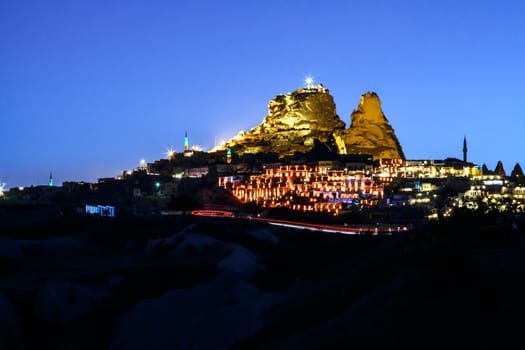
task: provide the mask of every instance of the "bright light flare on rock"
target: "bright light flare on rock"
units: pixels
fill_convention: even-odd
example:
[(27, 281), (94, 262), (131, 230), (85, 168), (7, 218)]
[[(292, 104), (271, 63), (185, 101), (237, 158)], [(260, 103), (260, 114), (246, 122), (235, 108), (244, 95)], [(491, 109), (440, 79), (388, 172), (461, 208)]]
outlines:
[(176, 153), (174, 149), (172, 148), (174, 147), (171, 147), (167, 148), (165, 153), (164, 153), (169, 160), (173, 160), (175, 157), (175, 153)]
[(305, 81), (307, 87), (309, 88), (313, 87), (314, 79), (311, 75), (309, 75), (305, 78), (304, 82)]

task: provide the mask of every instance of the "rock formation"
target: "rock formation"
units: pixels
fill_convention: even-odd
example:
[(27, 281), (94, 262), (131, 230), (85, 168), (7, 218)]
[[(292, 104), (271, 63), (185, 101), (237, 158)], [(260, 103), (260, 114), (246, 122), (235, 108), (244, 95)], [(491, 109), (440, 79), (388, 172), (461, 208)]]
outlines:
[(504, 169), (503, 165), (501, 161), (498, 161), (498, 162), (494, 171), (494, 174), (502, 176), (506, 176), (506, 173)]
[(374, 156), (374, 159), (381, 158), (398, 158), (405, 159), (404, 154), (395, 134), (394, 130), (383, 113), (380, 100), (376, 93), (372, 92), (368, 92), (362, 95), (357, 109), (353, 111), (350, 117), (351, 121), (350, 129), (345, 130), (342, 136), (349, 154), (369, 154)]
[(377, 94), (368, 92), (362, 96), (358, 108), (351, 113), (351, 125), (350, 129), (345, 129), (345, 124), (337, 115), (334, 101), (328, 90), (323, 85), (305, 87), (284, 95), (279, 95), (269, 102), (267, 115), (261, 124), (247, 132), (241, 132), (227, 143), (218, 149), (225, 149), (229, 145), (235, 153), (240, 154), (247, 153), (276, 152), (282, 157), (292, 155), (296, 152), (306, 153), (312, 150), (317, 140), (323, 143), (334, 143), (339, 153), (352, 154), (368, 154), (376, 158), (399, 158), (404, 159), (404, 154), (392, 128), (381, 110), (381, 103)]
[(512, 177), (519, 180), (523, 178), (524, 176), (522, 169), (519, 163), (516, 163), (515, 167), (514, 168), (511, 173), (511, 177)]
[(312, 87), (298, 89), (291, 93), (276, 96), (268, 105), (268, 114), (261, 124), (247, 132), (241, 132), (228, 143), (235, 153), (248, 153), (275, 152), (283, 156), (292, 155), (296, 152), (307, 152), (313, 148), (316, 139), (326, 143), (333, 132), (344, 130), (345, 124), (337, 115), (334, 101), (328, 90), (320, 84)]

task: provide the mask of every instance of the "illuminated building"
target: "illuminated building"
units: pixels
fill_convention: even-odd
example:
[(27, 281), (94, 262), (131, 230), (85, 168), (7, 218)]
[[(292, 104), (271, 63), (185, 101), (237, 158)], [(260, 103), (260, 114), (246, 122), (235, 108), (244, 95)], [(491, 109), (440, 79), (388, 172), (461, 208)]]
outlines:
[(231, 152), (231, 148), (232, 147), (228, 146), (227, 151), (227, 163), (230, 164), (231, 162), (231, 156), (232, 156)]
[(466, 162), (453, 158), (448, 158), (444, 160), (418, 160), (382, 159), (378, 160), (379, 164), (379, 169), (374, 170), (378, 176), (395, 178), (399, 177), (404, 178), (433, 178), (460, 177), (470, 177), (482, 175), (481, 169), (476, 165), (472, 163)]
[(264, 207), (285, 207), (296, 210), (326, 212), (338, 214), (350, 207), (375, 205), (383, 195), (383, 185), (374, 181), (373, 178), (364, 174), (352, 173), (345, 169), (331, 169), (321, 166), (301, 165), (266, 165), (264, 174), (251, 176), (244, 182), (230, 176), (219, 178), (219, 185), (227, 189), (236, 197), (243, 202), (254, 202)]
[(54, 184), (53, 179), (51, 171), (50, 173), (48, 185), (49, 186), (51, 187), (55, 185)]
[(374, 170), (380, 177), (403, 178), (436, 178), (459, 177), (467, 177), (469, 178), (482, 175), (482, 169), (478, 166), (467, 161), (467, 140), (464, 136), (463, 145), (463, 160), (455, 158), (447, 158), (443, 160), (414, 160), (392, 159), (379, 159), (379, 169)]
[(115, 208), (114, 206), (94, 205), (85, 205), (85, 210), (86, 214), (105, 217), (114, 217), (115, 215)]
[[(243, 180), (238, 178), (228, 177), (219, 177), (219, 185), (227, 189), (242, 202), (252, 202), (264, 207), (285, 207), (296, 210), (328, 212), (338, 214), (349, 208), (384, 204), (392, 206), (417, 205), (429, 209), (433, 208), (438, 197), (437, 192), (445, 182), (455, 181), (456, 177), (462, 183), (482, 174), (480, 168), (474, 164), (451, 158), (443, 160), (421, 160), (381, 159), (374, 161), (365, 157), (346, 157), (339, 160), (318, 161), (316, 165), (296, 165), (266, 164), (263, 174), (251, 176)], [(384, 189), (395, 181), (397, 191), (385, 197)]]
[(207, 175), (209, 171), (209, 168), (206, 166), (207, 167), (190, 168), (186, 169), (185, 174), (186, 177), (195, 178), (199, 178)]
[(463, 195), (458, 198), (457, 203), (459, 207), (465, 207), (469, 209), (479, 209), (481, 205), (487, 210), (491, 209), (501, 211), (511, 210), (512, 211), (525, 211), (525, 187), (509, 182), (506, 177), (496, 174), (473, 176), (470, 187)]
[(525, 212), (525, 186), (517, 185), (519, 186), (514, 187), (513, 192), (513, 200), (512, 204), (514, 204), (515, 205), (517, 210), (515, 211)]

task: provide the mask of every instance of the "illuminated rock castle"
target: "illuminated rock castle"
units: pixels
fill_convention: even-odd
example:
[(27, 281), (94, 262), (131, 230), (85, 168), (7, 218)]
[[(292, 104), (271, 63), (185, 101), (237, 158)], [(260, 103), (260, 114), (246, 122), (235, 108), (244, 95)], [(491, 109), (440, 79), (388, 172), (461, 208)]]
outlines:
[(339, 154), (368, 154), (375, 158), (404, 159), (404, 154), (393, 129), (388, 122), (381, 109), (381, 103), (376, 93), (368, 92), (363, 95), (357, 109), (352, 112), (350, 129), (345, 129), (345, 124), (337, 115), (334, 101), (328, 90), (321, 84), (313, 85), (311, 79), (307, 81), (307, 86), (286, 94), (277, 96), (268, 103), (268, 114), (260, 124), (247, 132), (242, 132), (218, 148), (224, 151), (229, 145), (233, 152), (241, 155), (274, 152), (278, 153), (281, 157), (292, 155), (297, 152), (306, 153), (312, 150), (316, 141), (332, 144)]

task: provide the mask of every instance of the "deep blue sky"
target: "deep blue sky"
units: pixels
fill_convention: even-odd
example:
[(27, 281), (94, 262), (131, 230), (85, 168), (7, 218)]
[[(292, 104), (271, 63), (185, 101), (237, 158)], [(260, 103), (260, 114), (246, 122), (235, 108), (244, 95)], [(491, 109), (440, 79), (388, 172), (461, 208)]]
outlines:
[(463, 137), (467, 135), (470, 161), (494, 168), (498, 160), (502, 160), (508, 173), (517, 161), (525, 166), (525, 28), (523, 21), (525, 2), (515, 1), (144, 1), (0, 1), (0, 180), (9, 187), (45, 184), (51, 170), (57, 183), (70, 180), (96, 181), (98, 177), (117, 176), (122, 170), (136, 167), (141, 158), (151, 161), (161, 158), (169, 146), (182, 151), (184, 131), (188, 131), (191, 143), (210, 149), (216, 141), (258, 125), (266, 114), (268, 101), (277, 94), (291, 91), (303, 85), (304, 77), (309, 74), (329, 88), (335, 100), (339, 117), (349, 125), (349, 116), (365, 91), (376, 91), (381, 98), (384, 112), (392, 125), (409, 159), (460, 157)]

